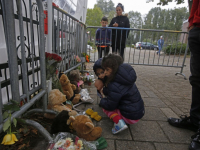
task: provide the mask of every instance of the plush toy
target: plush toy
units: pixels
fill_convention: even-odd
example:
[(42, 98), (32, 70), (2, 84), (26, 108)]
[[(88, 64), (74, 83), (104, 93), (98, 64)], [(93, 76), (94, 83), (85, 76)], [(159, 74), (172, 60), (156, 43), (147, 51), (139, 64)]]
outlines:
[(57, 89), (54, 89), (50, 91), (48, 98), (48, 107), (46, 108), (51, 109), (55, 111), (60, 112), (63, 110), (70, 111), (71, 111), (72, 107), (72, 106), (68, 104), (64, 105), (63, 103), (67, 101), (66, 96), (67, 95), (65, 95)]
[(60, 79), (59, 78), (62, 87), (63, 93), (66, 95), (67, 99), (72, 101), (72, 104), (77, 104), (79, 102), (81, 95), (79, 94), (74, 94), (74, 90), (76, 90), (76, 86), (75, 85), (70, 83), (70, 81), (66, 75), (62, 73), (59, 75)]
[(51, 134), (55, 134), (59, 132), (71, 132), (72, 134), (73, 130), (70, 126), (70, 124), (66, 124), (67, 120), (69, 120), (69, 117), (72, 116), (76, 116), (77, 114), (77, 112), (73, 110), (69, 112), (65, 110), (62, 111), (57, 115), (53, 121), (51, 128)]
[[(71, 111), (72, 107), (72, 105), (68, 104), (64, 105), (63, 103), (65, 103), (67, 101), (66, 96), (67, 95), (65, 95), (57, 89), (54, 89), (50, 91), (48, 97), (48, 104), (47, 108), (55, 111), (59, 113), (60, 112), (63, 110), (70, 111)], [(53, 119), (57, 116), (55, 114), (46, 113), (45, 112), (44, 117), (51, 119)]]
[(70, 118), (69, 118), (72, 124), (73, 129), (76, 131), (78, 137), (85, 139), (87, 141), (94, 141), (100, 137), (102, 133), (102, 128), (100, 127), (95, 127), (91, 120), (88, 116), (83, 115), (79, 115), (77, 116), (70, 116)]
[(100, 121), (102, 117), (100, 115), (99, 116), (97, 112), (95, 112), (90, 108), (89, 108), (85, 111), (87, 115), (91, 115), (89, 116), (97, 121)]
[(81, 78), (80, 75), (80, 73), (78, 69), (76, 70), (74, 70), (70, 71), (69, 75), (68, 76), (69, 79), (71, 84), (77, 85), (76, 86), (76, 90), (74, 92), (75, 94), (79, 94), (81, 89), (84, 88), (84, 83)]

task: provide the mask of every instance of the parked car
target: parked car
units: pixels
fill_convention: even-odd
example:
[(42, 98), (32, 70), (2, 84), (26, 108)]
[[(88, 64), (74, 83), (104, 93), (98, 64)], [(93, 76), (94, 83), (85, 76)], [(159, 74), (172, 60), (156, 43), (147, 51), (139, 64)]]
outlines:
[[(159, 50), (158, 46), (148, 42), (137, 42), (139, 43), (138, 46), (135, 47), (139, 49), (144, 49), (155, 50)], [(136, 44), (137, 44), (137, 43), (136, 42)]]

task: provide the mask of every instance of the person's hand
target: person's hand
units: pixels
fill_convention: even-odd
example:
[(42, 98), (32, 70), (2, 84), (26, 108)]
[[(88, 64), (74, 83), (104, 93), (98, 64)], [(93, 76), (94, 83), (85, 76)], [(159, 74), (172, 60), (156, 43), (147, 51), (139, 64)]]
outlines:
[(105, 95), (103, 93), (103, 87), (100, 91), (101, 95)]
[(118, 23), (115, 22), (113, 25), (113, 27), (118, 27)]
[(189, 31), (195, 26), (193, 25), (189, 27), (188, 31)]

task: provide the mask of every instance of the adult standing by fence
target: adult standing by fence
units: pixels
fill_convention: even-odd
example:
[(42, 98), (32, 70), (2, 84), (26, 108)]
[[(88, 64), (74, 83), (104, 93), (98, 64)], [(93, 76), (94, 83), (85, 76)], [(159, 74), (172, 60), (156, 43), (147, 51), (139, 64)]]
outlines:
[(164, 41), (162, 36), (160, 36), (160, 38), (157, 43), (158, 43), (159, 51), (158, 50), (157, 55), (159, 54), (160, 56), (160, 53), (164, 44)]
[[(126, 42), (126, 38), (128, 37), (129, 32), (128, 30), (114, 29), (112, 31), (112, 53), (117, 53), (118, 50), (120, 54), (123, 59), (124, 54), (124, 50)], [(118, 3), (117, 7), (116, 5), (116, 17), (113, 18), (110, 23), (109, 27), (115, 27), (126, 28), (130, 28), (130, 25), (129, 20), (127, 16), (127, 14), (123, 15), (122, 12), (124, 12), (124, 7), (121, 3)]]
[(200, 64), (200, 14), (200, 0), (193, 0), (192, 8), (190, 13), (189, 22), (189, 33), (188, 40), (189, 48), (191, 52), (190, 67), (191, 75), (189, 79), (192, 86), (192, 102), (190, 110), (190, 116), (188, 117), (186, 116), (179, 119), (177, 118), (169, 118), (168, 121), (172, 126), (193, 130), (198, 132), (192, 136), (192, 141), (189, 148), (191, 150), (199, 150), (200, 148)]

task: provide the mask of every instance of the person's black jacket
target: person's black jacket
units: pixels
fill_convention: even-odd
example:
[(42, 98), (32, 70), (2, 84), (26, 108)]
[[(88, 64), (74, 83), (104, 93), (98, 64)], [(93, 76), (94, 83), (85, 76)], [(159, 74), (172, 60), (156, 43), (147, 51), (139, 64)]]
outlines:
[(135, 71), (130, 65), (126, 64), (121, 64), (119, 67), (115, 77), (113, 81), (108, 84), (107, 87), (104, 87), (103, 92), (105, 94), (106, 98), (101, 98), (101, 100), (99, 105), (106, 110), (111, 111), (116, 110), (114, 109), (119, 109), (121, 113), (121, 115), (128, 119), (135, 120), (141, 119), (143, 117), (144, 113), (144, 103), (139, 92), (137, 87), (135, 83), (137, 76), (136, 78), (136, 73)]
[[(116, 29), (112, 29), (112, 47), (123, 48), (125, 48), (125, 43), (127, 36), (128, 38), (129, 30), (119, 30), (119, 28), (116, 32)], [(118, 23), (118, 27), (123, 28), (130, 28), (130, 25), (128, 17), (124, 15), (120, 16), (117, 16), (112, 19), (109, 25), (109, 27), (113, 27), (113, 25), (115, 22)], [(121, 43), (121, 47), (120, 45)]]

